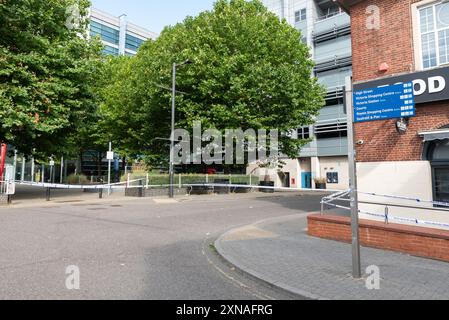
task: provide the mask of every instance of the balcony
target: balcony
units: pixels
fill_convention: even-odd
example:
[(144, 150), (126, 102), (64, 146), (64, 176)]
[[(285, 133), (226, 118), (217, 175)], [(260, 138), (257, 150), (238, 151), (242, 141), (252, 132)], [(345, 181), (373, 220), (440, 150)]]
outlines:
[(329, 40), (325, 42), (319, 43), (315, 45), (314, 54), (314, 60), (320, 63), (320, 62), (332, 59), (336, 56), (352, 56), (352, 46), (351, 39), (350, 35), (348, 35), (343, 37)]
[(313, 38), (315, 43), (318, 43), (326, 41), (351, 34), (350, 19), (349, 15), (345, 13), (338, 13), (340, 14), (333, 15), (324, 19), (317, 21), (314, 26)]
[(337, 119), (333, 118), (335, 119), (317, 121), (314, 128), (315, 135), (319, 136), (321, 134), (325, 134), (341, 132), (347, 132), (348, 127), (347, 122), (347, 118), (341, 118)]
[(335, 56), (327, 58), (320, 61), (318, 60), (316, 61), (316, 65), (314, 69), (316, 73), (324, 72), (336, 69), (353, 66), (352, 65), (352, 57), (351, 55), (347, 55), (341, 56), (335, 55)]
[(344, 98), (344, 86), (338, 86), (336, 87), (329, 87), (325, 98), (326, 102), (330, 103), (334, 101), (338, 101)]

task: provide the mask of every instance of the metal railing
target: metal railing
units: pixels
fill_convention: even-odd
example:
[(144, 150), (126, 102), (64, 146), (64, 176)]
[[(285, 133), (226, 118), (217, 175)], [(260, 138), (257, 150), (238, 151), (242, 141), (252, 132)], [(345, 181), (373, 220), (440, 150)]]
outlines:
[(339, 15), (343, 15), (347, 13), (340, 11), (334, 11), (336, 12), (327, 13), (329, 14), (319, 16), (316, 21), (318, 22), (326, 20)]
[[(366, 201), (362, 200), (357, 203), (361, 204), (378, 206), (384, 208), (382, 213), (363, 210), (359, 210), (359, 214), (362, 214), (380, 219), (383, 219), (386, 224), (390, 223), (392, 221), (396, 221), (400, 223), (405, 223), (428, 226), (449, 228), (449, 223), (445, 223), (416, 218), (397, 216), (391, 214), (391, 208), (397, 208), (442, 212), (449, 212), (449, 202), (445, 202), (428, 200), (418, 198), (383, 194), (361, 192), (357, 192), (361, 195), (383, 198), (415, 202), (413, 203), (426, 204), (428, 206), (422, 206), (394, 203), (387, 203), (372, 201)], [(351, 208), (341, 203), (351, 203), (349, 190), (337, 193), (323, 198), (321, 202), (321, 214), (324, 215), (329, 208), (340, 209), (350, 211)]]

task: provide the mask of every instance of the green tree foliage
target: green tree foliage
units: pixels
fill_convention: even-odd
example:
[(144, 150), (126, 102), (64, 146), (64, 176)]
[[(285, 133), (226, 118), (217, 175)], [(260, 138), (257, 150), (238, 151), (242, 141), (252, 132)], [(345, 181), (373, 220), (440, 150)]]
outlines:
[(92, 121), (92, 115), (96, 115), (95, 83), (101, 61), (101, 45), (98, 40), (87, 41), (87, 22), (86, 16), (90, 1), (83, 0), (0, 0), (0, 141), (11, 143), (21, 152), (31, 154), (34, 148), (41, 156), (66, 154), (76, 147), (76, 133)]
[(148, 41), (140, 50), (136, 58), (117, 62), (120, 70), (117, 81), (109, 89), (103, 110), (114, 140), (121, 143), (121, 147), (131, 153), (145, 153), (154, 164), (168, 158), (168, 143), (160, 138), (168, 139), (170, 135), (171, 95), (170, 89), (173, 62), (191, 60), (193, 64), (178, 68), (177, 88), (180, 92), (177, 97), (176, 112), (177, 128), (191, 129), (195, 120), (201, 121), (203, 128), (230, 129), (279, 129), (282, 135), (281, 150), (290, 157), (297, 157), (299, 149), (306, 141), (288, 139), (288, 133), (294, 128), (311, 124), (323, 104), (324, 91), (311, 76), (313, 67), (308, 48), (301, 40), (300, 32), (268, 11), (260, 1), (228, 0), (218, 0), (212, 11), (207, 11), (194, 18), (189, 16), (184, 22), (165, 29), (156, 41)]
[(132, 155), (130, 146), (138, 147), (136, 142), (143, 139), (137, 135), (135, 130), (144, 124), (139, 123), (140, 117), (134, 112), (132, 113), (128, 111), (133, 104), (133, 98), (136, 94), (135, 88), (132, 81), (133, 67), (133, 62), (135, 58), (127, 56), (120, 56), (118, 57), (110, 57), (102, 71), (102, 80), (98, 86), (100, 95), (102, 98), (102, 103), (100, 107), (101, 122), (99, 122), (100, 134), (97, 138), (98, 144), (107, 145), (109, 141), (114, 141), (114, 150), (119, 151), (121, 155)]

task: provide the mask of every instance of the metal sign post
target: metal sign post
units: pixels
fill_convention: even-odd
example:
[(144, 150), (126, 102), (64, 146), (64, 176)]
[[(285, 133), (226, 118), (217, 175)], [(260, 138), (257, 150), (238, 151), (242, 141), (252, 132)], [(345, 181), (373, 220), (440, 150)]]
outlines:
[(346, 95), (345, 100), (348, 119), (348, 152), (350, 185), (351, 213), (352, 244), (352, 251), (353, 277), (357, 279), (361, 278), (362, 274), (361, 269), (360, 246), (359, 225), (359, 211), (358, 204), (357, 181), (356, 153), (355, 149), (354, 126), (354, 113), (353, 100), (352, 77), (346, 77), (345, 86), (345, 91)]
[(64, 157), (61, 157), (60, 175), (60, 184), (63, 184), (64, 176)]
[(55, 167), (54, 169), (55, 165), (55, 162), (52, 158), (50, 161), (50, 183), (54, 183)]
[(112, 194), (111, 193), (111, 186), (110, 188), (111, 182), (111, 165), (113, 158), (114, 160), (114, 155), (112, 151), (112, 142), (109, 142), (109, 150), (107, 154), (108, 166), (108, 187), (109, 185), (108, 191), (108, 195)]
[(173, 80), (172, 89), (172, 104), (171, 121), (171, 125), (170, 148), (170, 152), (169, 175), (169, 198), (174, 198), (174, 155), (175, 157), (174, 150), (175, 147), (174, 144), (175, 118), (175, 110), (176, 88), (176, 71), (177, 65), (175, 62), (173, 65), (173, 69), (172, 82)]

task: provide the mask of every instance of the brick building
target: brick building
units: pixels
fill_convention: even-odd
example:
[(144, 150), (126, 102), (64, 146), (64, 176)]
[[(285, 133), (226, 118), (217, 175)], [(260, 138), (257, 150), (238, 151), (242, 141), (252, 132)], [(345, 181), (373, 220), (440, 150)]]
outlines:
[[(438, 0), (335, 0), (351, 17), (351, 26), (353, 57), (353, 74), (354, 90), (371, 88), (400, 83), (413, 82), (416, 107), (416, 116), (408, 118), (360, 123), (355, 126), (359, 191), (403, 196), (449, 203), (449, 2)], [(390, 213), (413, 218), (418, 218), (449, 223), (448, 211), (436, 210), (430, 203), (429, 210), (416, 210), (391, 206)], [(361, 200), (366, 202), (391, 203), (399, 205), (412, 205), (407, 201), (362, 196)], [(364, 209), (381, 213), (385, 209), (378, 205), (363, 205)], [(406, 132), (397, 129), (399, 124), (407, 124)]]

